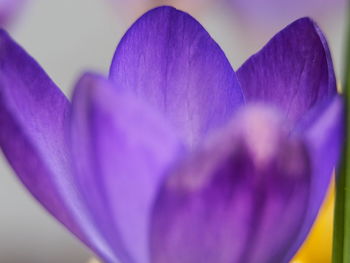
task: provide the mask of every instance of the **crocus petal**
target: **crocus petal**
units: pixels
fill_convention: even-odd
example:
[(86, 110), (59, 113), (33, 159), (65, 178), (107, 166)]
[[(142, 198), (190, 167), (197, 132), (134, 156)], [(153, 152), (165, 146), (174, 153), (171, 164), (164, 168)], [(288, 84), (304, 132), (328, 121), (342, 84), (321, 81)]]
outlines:
[(204, 134), (226, 122), (231, 116), (237, 106), (243, 103), (243, 97), (234, 72), (223, 52), (202, 26), (189, 15), (170, 7), (161, 7), (152, 10), (141, 17), (128, 31), (117, 48), (110, 70), (110, 77), (117, 85), (118, 89), (131, 92), (142, 98), (165, 114), (180, 135), (191, 145), (195, 144)]
[(336, 85), (333, 67), (329, 50), (326, 41), (318, 27), (309, 18), (304, 18), (298, 20), (287, 27), (275, 36), (263, 49), (253, 56), (238, 70), (237, 75), (244, 91), (247, 102), (260, 101), (275, 105), (283, 109), (287, 117), (292, 123), (298, 121), (306, 115), (304, 114), (318, 104), (323, 102), (336, 94)]
[(64, 124), (69, 106), (69, 102), (34, 60), (21, 49), (5, 32), (1, 30), (0, 37), (0, 142), (2, 150), (19, 177), (36, 198), (56, 217), (71, 228), (74, 232), (78, 232), (63, 204), (55, 184), (55, 175), (61, 175), (69, 172), (67, 165), (66, 144), (64, 138)]
[(0, 146), (17, 175), (37, 200), (54, 216), (83, 241), (88, 245), (107, 254), (101, 246), (98, 235), (93, 236), (94, 243), (90, 243), (85, 234), (92, 235), (91, 222), (89, 223), (85, 217), (84, 209), (71, 177), (71, 173), (69, 153), (65, 136), (65, 128), (70, 104), (66, 98), (36, 62), (3, 31), (0, 32)]
[(305, 215), (305, 219), (299, 235), (296, 239), (294, 245), (287, 254), (287, 258), (290, 259), (301, 245), (310, 230), (325, 197), (333, 171), (336, 168), (344, 142), (344, 125), (345, 121), (344, 116), (344, 107), (342, 99), (338, 96), (335, 96), (333, 100), (325, 104), (322, 110), (317, 114), (309, 127), (302, 127), (306, 130), (300, 131), (305, 138), (306, 144), (311, 156), (311, 166), (313, 171), (311, 179), (310, 198), (308, 208)]
[(156, 202), (151, 231), (151, 240), (152, 262), (183, 263), (199, 262), (203, 263), (252, 262), (266, 263), (271, 262), (283, 262), (285, 254), (299, 232), (308, 203), (311, 170), (308, 153), (303, 142), (297, 138), (292, 138), (282, 124), (280, 116), (273, 110), (260, 106), (250, 106), (239, 114), (231, 124), (209, 141), (177, 168), (166, 180)]
[(96, 223), (105, 237), (117, 253), (122, 262), (148, 262), (148, 227), (151, 210), (158, 186), (164, 174), (164, 170), (171, 164), (180, 148), (180, 144), (167, 124), (161, 117), (135, 98), (115, 91), (110, 82), (98, 76), (91, 74), (85, 74), (77, 85), (73, 101), (72, 124), (72, 145), (74, 162), (77, 168), (77, 182)]

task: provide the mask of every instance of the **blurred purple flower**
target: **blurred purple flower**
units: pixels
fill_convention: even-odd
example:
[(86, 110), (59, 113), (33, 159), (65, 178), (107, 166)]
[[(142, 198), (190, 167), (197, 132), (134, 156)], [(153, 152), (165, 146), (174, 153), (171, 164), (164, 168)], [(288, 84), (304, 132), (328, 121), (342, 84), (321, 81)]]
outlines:
[(279, 23), (283, 23), (302, 16), (312, 16), (320, 19), (331, 14), (340, 13), (346, 6), (347, 0), (273, 0), (223, 0), (233, 7), (232, 9), (238, 17), (244, 18), (248, 22), (253, 22), (263, 24), (265, 23), (269, 25)]
[(17, 13), (19, 9), (23, 6), (26, 0), (0, 0), (0, 26), (3, 26), (9, 23)]
[(166, 263), (288, 262), (304, 240), (316, 216), (325, 194), (342, 145), (343, 113), (342, 102), (336, 91), (336, 85), (331, 58), (326, 42), (319, 28), (308, 18), (298, 20), (277, 34), (263, 49), (253, 56), (235, 73), (220, 48), (199, 23), (187, 14), (169, 7), (160, 7), (145, 14), (129, 29), (117, 48), (110, 70), (110, 81), (93, 74), (85, 74), (77, 84), (71, 104), (34, 60), (3, 31), (0, 36), (0, 145), (6, 157), (19, 177), (35, 197), (60, 221), (106, 262), (148, 263)]

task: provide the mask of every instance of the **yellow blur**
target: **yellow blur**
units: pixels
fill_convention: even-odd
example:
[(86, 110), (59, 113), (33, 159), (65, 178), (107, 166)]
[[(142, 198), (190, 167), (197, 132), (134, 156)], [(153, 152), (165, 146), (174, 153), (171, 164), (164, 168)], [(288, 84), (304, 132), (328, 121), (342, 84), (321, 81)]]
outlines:
[(87, 263), (100, 263), (100, 261), (97, 261), (99, 260), (92, 258), (94, 259), (90, 259)]
[(333, 225), (333, 219), (335, 192), (334, 182), (330, 185), (330, 189), (327, 198), (324, 203), (319, 215), (309, 235), (304, 244), (299, 251), (291, 263), (332, 263), (332, 247)]

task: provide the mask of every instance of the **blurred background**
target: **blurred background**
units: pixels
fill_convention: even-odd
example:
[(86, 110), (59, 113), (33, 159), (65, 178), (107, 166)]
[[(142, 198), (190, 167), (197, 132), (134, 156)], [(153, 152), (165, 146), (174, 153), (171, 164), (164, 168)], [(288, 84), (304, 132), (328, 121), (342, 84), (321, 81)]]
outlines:
[[(313, 17), (325, 32), (331, 48), (338, 77), (341, 77), (342, 65), (342, 53), (345, 28), (345, 9), (344, 0), (309, 0), (297, 1), (267, 0), (182, 0), (176, 1), (128, 0), (27, 0), (12, 21), (6, 25), (8, 31), (43, 67), (69, 98), (75, 82), (83, 71), (95, 71), (107, 75), (110, 62), (117, 44), (126, 30), (137, 17), (152, 6), (163, 4), (170, 4), (189, 12), (199, 20), (224, 50), (235, 70), (251, 55), (257, 51), (277, 32), (295, 19), (307, 15)], [(18, 181), (0, 153), (0, 263), (55, 263), (70, 262), (85, 263), (93, 255), (40, 207)], [(254, 8), (247, 5), (250, 1)], [(0, 15), (2, 9), (0, 0)]]

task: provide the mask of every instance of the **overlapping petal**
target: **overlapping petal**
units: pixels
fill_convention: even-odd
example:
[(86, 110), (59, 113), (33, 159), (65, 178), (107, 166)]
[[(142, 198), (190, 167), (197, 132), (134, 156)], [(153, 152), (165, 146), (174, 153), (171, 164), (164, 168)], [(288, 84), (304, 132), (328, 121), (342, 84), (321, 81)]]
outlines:
[(310, 153), (312, 172), (310, 192), (310, 198), (304, 222), (298, 238), (296, 238), (294, 245), (290, 249), (286, 257), (290, 259), (295, 254), (307, 235), (318, 213), (326, 194), (332, 174), (339, 160), (341, 151), (344, 143), (344, 132), (345, 128), (344, 105), (341, 97), (335, 96), (331, 101), (326, 102), (312, 121), (310, 127), (302, 127), (305, 129), (300, 132), (304, 138), (308, 149)]
[(280, 117), (273, 110), (260, 106), (248, 106), (231, 124), (206, 143), (184, 163), (174, 170), (167, 179), (162, 188), (155, 207), (151, 243), (153, 262), (157, 263), (164, 262), (174, 263), (211, 262), (223, 263), (232, 262), (282, 262), (289, 246), (293, 243), (303, 221), (308, 202), (311, 170), (308, 153), (302, 140), (289, 137), (288, 130), (284, 128)]
[(148, 247), (150, 216), (154, 199), (160, 183), (163, 179), (164, 172), (175, 159), (181, 148), (178, 140), (165, 120), (143, 103), (132, 96), (116, 92), (110, 82), (98, 76), (87, 74), (78, 83), (73, 100), (72, 125), (72, 138), (73, 160), (77, 168), (76, 173), (79, 187), (90, 211), (93, 211), (95, 221), (106, 238), (123, 262), (148, 262)]
[(117, 85), (118, 89), (132, 92), (152, 105), (170, 119), (177, 132), (191, 145), (196, 144), (203, 135), (227, 122), (237, 107), (244, 102), (243, 96), (234, 72), (223, 52), (202, 26), (194, 19), (185, 13), (170, 7), (162, 7), (151, 10), (140, 18), (128, 31), (117, 48), (110, 70), (110, 77)]

